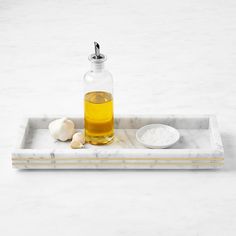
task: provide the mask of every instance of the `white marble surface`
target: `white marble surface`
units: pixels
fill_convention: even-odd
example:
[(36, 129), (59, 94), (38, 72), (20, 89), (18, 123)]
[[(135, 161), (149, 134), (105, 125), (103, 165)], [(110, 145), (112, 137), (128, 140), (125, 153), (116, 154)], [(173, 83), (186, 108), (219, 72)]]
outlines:
[[(223, 1), (219, 0), (149, 1), (74, 1), (26, 1), (1, 0), (0, 5), (0, 141), (1, 145), (0, 172), (0, 232), (4, 232), (4, 236), (21, 235), (141, 235), (235, 235), (236, 207), (236, 94), (236, 42), (236, 4), (234, 0)], [(82, 114), (82, 75), (88, 68), (87, 54), (90, 53), (93, 40), (101, 42), (103, 52), (109, 56), (107, 64), (115, 79), (115, 112), (121, 114), (153, 113), (192, 114), (213, 113), (217, 115), (225, 149), (225, 169), (218, 171), (56, 171), (19, 171), (11, 169), (10, 150), (15, 143), (16, 131), (24, 115), (48, 115), (66, 113), (75, 113)]]

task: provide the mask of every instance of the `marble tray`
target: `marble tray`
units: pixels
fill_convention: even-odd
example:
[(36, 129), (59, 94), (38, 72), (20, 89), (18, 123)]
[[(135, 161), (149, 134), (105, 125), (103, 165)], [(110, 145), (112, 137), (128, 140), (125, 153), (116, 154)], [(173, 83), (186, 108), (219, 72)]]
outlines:
[[(213, 169), (222, 167), (224, 163), (224, 155), (223, 148), (215, 116), (208, 115), (200, 116), (167, 115), (141, 116), (116, 116), (115, 123), (115, 139), (112, 144), (103, 146), (95, 146), (86, 144), (84, 149), (80, 149), (74, 150), (69, 148), (69, 142), (65, 142), (55, 141), (50, 135), (47, 128), (50, 121), (59, 117), (27, 118), (20, 128), (20, 133), (19, 142), (16, 149), (12, 153), (12, 166), (19, 169)], [(158, 123), (170, 125), (178, 129), (181, 135), (180, 141), (168, 149), (149, 149), (144, 147), (138, 143), (135, 137), (136, 130), (143, 126), (152, 123)], [(77, 129), (83, 129), (83, 117), (77, 118), (69, 117), (75, 122)]]

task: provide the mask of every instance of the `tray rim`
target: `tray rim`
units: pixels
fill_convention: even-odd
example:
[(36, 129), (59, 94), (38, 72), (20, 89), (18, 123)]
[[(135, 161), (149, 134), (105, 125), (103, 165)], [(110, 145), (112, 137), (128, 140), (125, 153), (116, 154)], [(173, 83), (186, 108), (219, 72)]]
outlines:
[[(115, 115), (115, 119), (132, 119), (136, 118), (145, 119), (165, 118), (192, 119), (209, 119), (209, 127), (213, 141), (214, 147), (207, 149), (148, 149), (149, 153), (157, 154), (165, 157), (166, 150), (168, 150), (168, 155), (179, 157), (180, 156), (185, 157), (186, 153), (190, 153), (194, 155), (200, 154), (202, 156), (207, 155), (205, 156), (213, 155), (212, 159), (216, 157), (222, 158), (224, 155), (224, 151), (216, 117), (216, 115), (212, 114), (197, 115), (191, 114), (152, 114), (145, 115), (147, 114), (130, 114), (124, 115)], [(107, 155), (108, 149), (97, 148), (91, 149), (82, 149), (78, 150), (70, 149), (61, 149), (58, 151), (55, 149), (39, 149), (23, 148), (22, 146), (25, 137), (30, 127), (29, 126), (30, 120), (35, 119), (47, 119), (51, 120), (56, 119), (63, 116), (47, 116), (36, 116), (24, 117), (19, 128), (18, 137), (16, 145), (12, 152), (12, 160), (22, 155), (28, 157), (32, 156), (32, 151), (36, 156), (41, 155), (42, 157), (50, 155), (53, 152), (57, 154), (64, 154), (68, 156), (73, 155), (80, 153), (84, 155), (94, 155), (95, 152), (99, 152), (101, 156)], [(122, 149), (118, 148), (110, 149), (109, 148), (109, 152), (114, 153), (118, 151), (123, 155), (126, 153), (136, 153), (137, 149), (129, 148)], [(83, 119), (83, 116), (69, 115), (71, 116), (65, 116), (73, 119)], [(138, 148), (138, 152), (143, 155), (148, 150), (145, 148), (143, 149), (139, 149)], [(104, 154), (101, 153), (104, 151)]]

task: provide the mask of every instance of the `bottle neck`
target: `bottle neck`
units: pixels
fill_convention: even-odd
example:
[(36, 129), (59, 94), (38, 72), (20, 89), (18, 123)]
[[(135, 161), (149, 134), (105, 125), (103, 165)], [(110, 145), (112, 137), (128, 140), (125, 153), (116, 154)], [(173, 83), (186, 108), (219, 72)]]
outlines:
[(100, 72), (104, 70), (104, 62), (102, 63), (97, 63), (93, 62), (92, 61), (91, 66), (92, 71), (96, 72)]

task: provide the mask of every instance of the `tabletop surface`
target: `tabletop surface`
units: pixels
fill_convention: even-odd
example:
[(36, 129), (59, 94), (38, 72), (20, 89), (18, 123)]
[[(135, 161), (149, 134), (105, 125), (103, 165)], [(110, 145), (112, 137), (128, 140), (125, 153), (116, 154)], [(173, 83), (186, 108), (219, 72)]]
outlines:
[[(79, 1), (73, 0), (35, 1), (25, 0), (21, 1), (3, 0), (0, 4), (0, 152), (0, 231), (4, 236), (17, 235), (113, 235), (228, 235), (235, 235), (236, 227), (236, 83), (236, 2), (232, 0), (168, 1), (145, 0), (137, 1), (127, 0), (113, 1), (99, 0)], [(112, 72), (115, 82), (114, 104), (116, 114), (216, 114), (225, 150), (225, 166), (223, 170), (211, 171), (85, 171), (70, 170), (20, 171), (11, 168), (10, 152), (16, 141), (17, 130), (23, 116), (83, 114), (82, 76), (90, 67), (87, 57), (93, 50), (93, 41), (98, 41), (101, 45), (101, 52), (107, 55), (108, 59), (106, 66)]]

